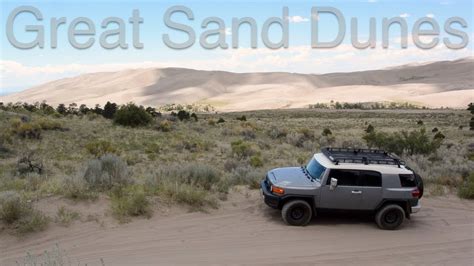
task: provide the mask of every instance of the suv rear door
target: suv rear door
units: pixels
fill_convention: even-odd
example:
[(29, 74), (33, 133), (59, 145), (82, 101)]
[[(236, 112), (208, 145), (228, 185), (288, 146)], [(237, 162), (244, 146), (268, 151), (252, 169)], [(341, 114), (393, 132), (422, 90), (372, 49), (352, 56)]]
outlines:
[(374, 171), (368, 171), (363, 170), (359, 171), (358, 184), (358, 190), (362, 192), (362, 197), (359, 209), (364, 210), (372, 210), (376, 208), (381, 201), (383, 193), (382, 186), (382, 177), (381, 173)]

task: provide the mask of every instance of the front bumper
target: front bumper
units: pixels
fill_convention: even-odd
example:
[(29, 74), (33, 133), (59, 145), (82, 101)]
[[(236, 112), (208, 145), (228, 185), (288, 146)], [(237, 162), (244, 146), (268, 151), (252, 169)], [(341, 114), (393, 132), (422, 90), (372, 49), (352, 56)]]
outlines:
[(421, 204), (418, 202), (416, 206), (412, 206), (411, 209), (411, 213), (416, 213), (420, 211), (421, 209)]
[(269, 185), (266, 180), (263, 180), (261, 183), (261, 188), (262, 194), (265, 204), (266, 204), (271, 207), (277, 209), (279, 209), (281, 205), (281, 202), (282, 198), (271, 193), (269, 186)]

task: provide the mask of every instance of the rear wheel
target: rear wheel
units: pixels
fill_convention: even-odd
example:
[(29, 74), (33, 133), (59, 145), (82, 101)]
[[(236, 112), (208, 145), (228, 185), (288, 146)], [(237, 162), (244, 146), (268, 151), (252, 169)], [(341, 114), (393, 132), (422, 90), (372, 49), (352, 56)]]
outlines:
[(378, 211), (375, 217), (376, 222), (378, 226), (382, 229), (387, 230), (395, 230), (399, 228), (403, 223), (405, 218), (405, 212), (400, 206), (393, 204), (385, 206), (383, 208)]
[(285, 223), (289, 225), (298, 226), (303, 226), (308, 224), (313, 216), (313, 212), (311, 207), (309, 203), (303, 200), (295, 200), (287, 202), (283, 207), (282, 210), (282, 217)]

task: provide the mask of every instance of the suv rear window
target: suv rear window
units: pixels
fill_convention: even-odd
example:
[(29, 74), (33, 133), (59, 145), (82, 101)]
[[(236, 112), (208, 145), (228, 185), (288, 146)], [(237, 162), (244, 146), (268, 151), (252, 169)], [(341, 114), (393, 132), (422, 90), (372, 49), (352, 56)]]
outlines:
[(415, 176), (412, 174), (401, 174), (399, 175), (401, 186), (404, 187), (416, 187), (417, 185), (416, 186)]
[(359, 186), (372, 187), (381, 187), (382, 185), (382, 177), (380, 173), (379, 172), (371, 171), (362, 171), (360, 172), (359, 181)]

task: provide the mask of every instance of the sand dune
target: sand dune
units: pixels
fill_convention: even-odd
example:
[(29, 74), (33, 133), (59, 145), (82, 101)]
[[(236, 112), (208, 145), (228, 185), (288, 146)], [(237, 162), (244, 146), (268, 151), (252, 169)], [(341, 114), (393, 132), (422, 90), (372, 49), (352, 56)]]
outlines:
[(170, 103), (208, 103), (223, 111), (304, 107), (310, 104), (329, 101), (352, 102), (388, 101), (407, 102), (433, 107), (464, 107), (470, 102), (474, 102), (474, 57), (452, 61), (446, 61), (417, 65), (407, 65), (380, 70), (346, 73), (337, 73), (320, 75), (288, 73), (235, 73), (219, 71), (205, 71), (176, 68), (152, 69), (136, 69), (117, 72), (109, 72), (86, 74), (71, 78), (62, 79), (48, 83), (11, 95), (0, 97), (2, 102), (33, 102), (46, 100), (50, 104), (56, 105), (60, 103), (84, 103), (88, 105), (103, 104), (107, 101), (122, 103), (133, 101), (140, 104), (154, 106)]

